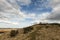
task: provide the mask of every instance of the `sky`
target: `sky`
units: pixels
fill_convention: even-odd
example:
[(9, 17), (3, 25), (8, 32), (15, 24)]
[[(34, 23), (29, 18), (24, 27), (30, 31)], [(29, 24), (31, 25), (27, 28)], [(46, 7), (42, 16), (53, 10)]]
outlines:
[(60, 0), (0, 0), (0, 28), (22, 28), (30, 26), (36, 24), (41, 23), (39, 22), (46, 23), (60, 23)]

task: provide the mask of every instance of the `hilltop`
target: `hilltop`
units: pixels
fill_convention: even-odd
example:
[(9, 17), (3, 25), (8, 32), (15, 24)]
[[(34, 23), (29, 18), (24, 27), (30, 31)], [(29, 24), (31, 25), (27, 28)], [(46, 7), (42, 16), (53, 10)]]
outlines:
[(9, 31), (5, 32), (0, 35), (0, 40), (60, 40), (60, 24), (54, 23), (49, 23), (51, 24), (45, 23), (39, 23), (41, 24), (37, 24), (24, 28), (19, 28), (14, 31), (14, 30)]

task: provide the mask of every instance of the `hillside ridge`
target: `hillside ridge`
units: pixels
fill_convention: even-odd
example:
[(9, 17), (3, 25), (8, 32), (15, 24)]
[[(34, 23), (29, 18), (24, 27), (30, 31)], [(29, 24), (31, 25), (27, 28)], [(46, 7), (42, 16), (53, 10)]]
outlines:
[[(19, 29), (9, 31), (1, 34), (0, 36), (0, 40), (60, 40), (60, 24), (54, 23), (46, 24), (48, 23), (41, 24), (43, 23), (38, 23), (40, 24), (36, 24), (25, 28), (17, 28)], [(12, 35), (11, 36), (11, 34), (12, 34)]]

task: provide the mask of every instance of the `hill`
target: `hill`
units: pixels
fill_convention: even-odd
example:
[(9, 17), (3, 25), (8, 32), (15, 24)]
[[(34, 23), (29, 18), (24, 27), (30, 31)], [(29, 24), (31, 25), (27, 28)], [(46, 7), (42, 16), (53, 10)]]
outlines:
[[(47, 24), (42, 23), (44, 24), (39, 23), (41, 24), (37, 24), (24, 28), (21, 29), (19, 28), (15, 30), (8, 31), (3, 33), (1, 33), (0, 38), (0, 40), (60, 40), (60, 24), (53, 23), (52, 25), (52, 23), (50, 24), (45, 23)], [(7, 29), (6, 28), (6, 30), (7, 30)]]

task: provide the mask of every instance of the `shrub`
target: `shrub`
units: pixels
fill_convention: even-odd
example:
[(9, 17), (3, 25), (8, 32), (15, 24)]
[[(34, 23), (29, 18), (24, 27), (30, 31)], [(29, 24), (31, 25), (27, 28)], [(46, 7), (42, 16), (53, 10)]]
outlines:
[(10, 37), (14, 37), (18, 34), (18, 30), (11, 30), (10, 35)]
[(47, 28), (49, 28), (49, 26), (44, 27)]
[(29, 32), (34, 29), (32, 28), (34, 27), (26, 27), (28, 28), (24, 28), (24, 34)]

